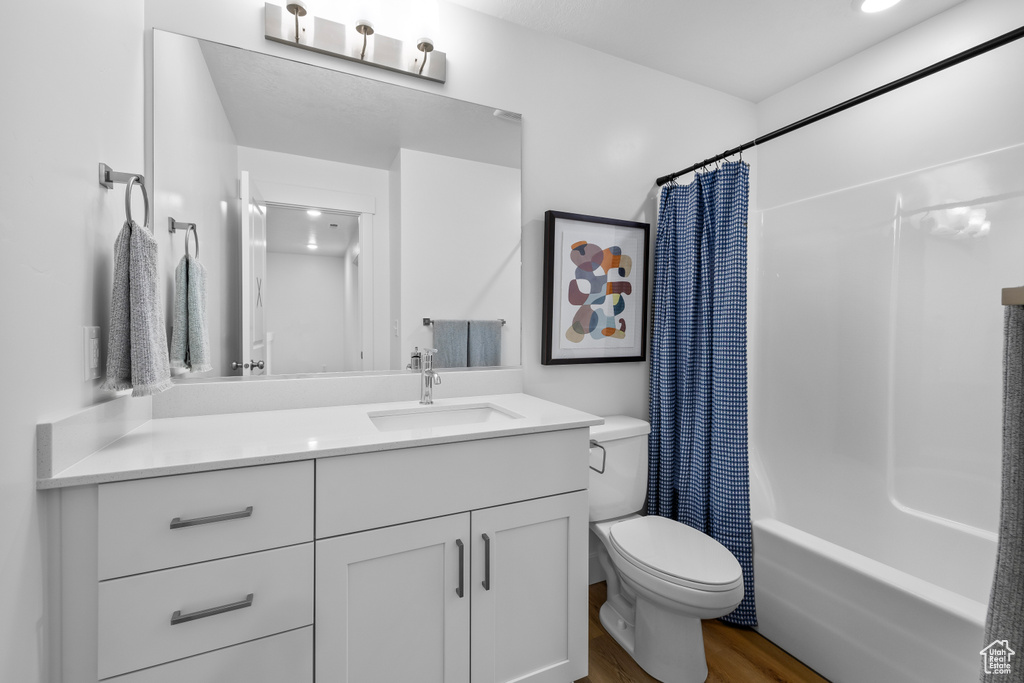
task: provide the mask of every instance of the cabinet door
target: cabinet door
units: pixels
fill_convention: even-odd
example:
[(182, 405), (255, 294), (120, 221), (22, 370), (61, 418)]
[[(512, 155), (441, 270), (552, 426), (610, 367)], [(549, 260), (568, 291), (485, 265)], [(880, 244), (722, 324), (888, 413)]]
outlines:
[(419, 683), (467, 683), (469, 679), (469, 513), (463, 513), (322, 540), (316, 543), (316, 683), (380, 683), (386, 681), (415, 681)]
[(472, 581), (472, 679), (474, 683), (495, 683), (508, 681), (565, 683), (583, 677), (587, 671), (587, 531), (588, 509), (586, 491), (582, 491), (472, 512), (473, 564)]

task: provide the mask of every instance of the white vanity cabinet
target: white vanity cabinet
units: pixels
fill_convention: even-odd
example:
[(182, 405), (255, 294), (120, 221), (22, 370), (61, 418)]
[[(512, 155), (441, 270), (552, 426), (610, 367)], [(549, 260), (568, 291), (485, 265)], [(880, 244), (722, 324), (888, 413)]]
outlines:
[(312, 682), (313, 568), (313, 462), (299, 462), (78, 487), (64, 490), (61, 497), (61, 679), (65, 683), (143, 683), (186, 680), (196, 683), (244, 680), (248, 683)]
[[(568, 683), (587, 675), (587, 473), (589, 429), (596, 418), (519, 394), (500, 398), (524, 416), (514, 429), (379, 432), (364, 418), (347, 416), (347, 431), (324, 450), (307, 452), (310, 430), (328, 424), (317, 411), (278, 416), (204, 418), (198, 427), (245, 434), (271, 427), (285, 461), (237, 466), (234, 460), (217, 461), (217, 447), (183, 446), (180, 423), (149, 424), (152, 437), (114, 444), (76, 467), (108, 468), (102, 480), (64, 482), (50, 502), (60, 523), (52, 547), (58, 562), (52, 574), (55, 621), (51, 683), (381, 683), (387, 681), (454, 683)], [(206, 471), (145, 468), (163, 452), (166, 460), (186, 452)], [(119, 471), (110, 465), (115, 457), (124, 464)]]
[(587, 674), (587, 500), (586, 487), (587, 430), (570, 431), (465, 442), (322, 460), (317, 462), (316, 657), (317, 682), (348, 683), (413, 680), (426, 683), (495, 683), (505, 681), (567, 683)]

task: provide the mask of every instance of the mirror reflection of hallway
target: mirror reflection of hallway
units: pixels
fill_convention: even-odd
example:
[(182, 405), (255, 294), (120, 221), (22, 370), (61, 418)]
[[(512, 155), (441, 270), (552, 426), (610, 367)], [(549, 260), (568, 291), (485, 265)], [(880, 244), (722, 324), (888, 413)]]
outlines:
[(267, 203), (267, 274), (263, 294), (265, 298), (269, 364), (274, 374), (337, 372), (362, 370), (361, 349), (362, 317), (359, 284), (359, 216), (330, 210)]

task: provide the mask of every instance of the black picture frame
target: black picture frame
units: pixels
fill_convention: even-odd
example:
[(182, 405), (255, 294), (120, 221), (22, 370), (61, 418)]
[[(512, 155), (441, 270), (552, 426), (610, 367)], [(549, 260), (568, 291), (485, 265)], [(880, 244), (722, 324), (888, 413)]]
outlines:
[[(549, 210), (545, 214), (543, 306), (541, 360), (543, 365), (646, 361), (649, 266), (650, 224), (646, 223)], [(587, 276), (589, 272), (598, 272), (593, 278)], [(624, 257), (628, 257), (628, 267), (624, 267)], [(604, 287), (604, 293), (592, 290)]]

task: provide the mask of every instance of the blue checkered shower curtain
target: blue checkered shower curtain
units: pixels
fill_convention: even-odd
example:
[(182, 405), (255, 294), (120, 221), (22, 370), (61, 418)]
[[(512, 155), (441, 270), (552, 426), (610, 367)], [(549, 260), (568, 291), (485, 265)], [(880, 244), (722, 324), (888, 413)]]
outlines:
[(746, 231), (750, 167), (741, 162), (731, 162), (714, 171), (700, 174), (687, 186), (668, 185), (662, 190), (655, 255), (651, 355), (648, 513), (679, 520), (719, 541), (737, 557), (743, 570), (745, 597), (738, 608), (722, 620), (741, 625), (756, 626), (747, 449), (746, 333)]

